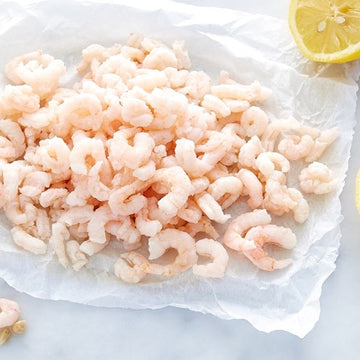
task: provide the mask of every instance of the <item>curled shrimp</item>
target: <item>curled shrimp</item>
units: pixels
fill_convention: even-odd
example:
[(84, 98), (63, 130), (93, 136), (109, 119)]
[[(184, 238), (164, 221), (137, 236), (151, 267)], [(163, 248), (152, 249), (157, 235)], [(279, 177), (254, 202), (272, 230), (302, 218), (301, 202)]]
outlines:
[(222, 208), (225, 209), (232, 205), (240, 196), (243, 188), (243, 184), (239, 178), (235, 176), (225, 176), (227, 177), (222, 177), (216, 180), (209, 186), (207, 191), (212, 195), (214, 199), (220, 203)]
[(192, 186), (191, 182), (189, 178), (182, 168), (178, 166), (171, 166), (173, 167), (158, 169), (152, 179), (153, 182), (159, 182), (164, 184), (170, 188), (170, 191), (163, 197), (158, 201), (158, 206), (162, 213), (169, 219), (176, 215), (179, 209), (183, 207), (192, 191)]
[(196, 223), (201, 219), (202, 215), (202, 211), (197, 204), (193, 199), (189, 198), (186, 204), (180, 209), (179, 210), (177, 215), (182, 219), (190, 223)]
[(313, 138), (309, 135), (306, 134), (302, 136), (294, 135), (288, 135), (283, 139), (279, 143), (278, 147), (278, 151), (289, 160), (294, 161), (306, 157), (311, 152), (313, 145), (314, 147), (314, 142)]
[(127, 252), (129, 253), (124, 253), (120, 255), (114, 266), (114, 272), (117, 277), (126, 282), (131, 283), (137, 283), (144, 279), (147, 274), (142, 268), (148, 264), (148, 260), (140, 254), (135, 252)]
[(10, 231), (12, 235), (13, 239), (15, 243), (16, 244), (26, 250), (35, 254), (45, 254), (47, 250), (47, 246), (45, 242), (29, 234), (20, 226), (14, 226)]
[(18, 320), (20, 312), (19, 305), (14, 301), (3, 298), (1, 298), (0, 301), (0, 329), (11, 326)]
[(34, 93), (33, 89), (27, 85), (16, 85), (18, 86), (6, 85), (1, 100), (3, 105), (7, 111), (9, 115), (13, 112), (28, 113), (33, 113), (39, 110), (40, 106), (40, 99), (38, 95)]
[(149, 134), (142, 132), (135, 134), (133, 142), (135, 144), (132, 146), (129, 144), (128, 135), (120, 130), (114, 134), (114, 138), (110, 140), (108, 144), (109, 152), (109, 160), (115, 170), (120, 170), (124, 166), (125, 166), (131, 169), (136, 169), (144, 165), (149, 161), (152, 151), (155, 146), (154, 141)]
[(158, 233), (156, 236), (149, 239), (149, 260), (153, 260), (160, 257), (170, 248), (177, 250), (178, 254), (173, 263), (165, 265), (150, 263), (143, 265), (142, 268), (146, 273), (171, 276), (184, 271), (196, 264), (197, 258), (194, 239), (188, 233), (175, 229), (165, 229)]
[(205, 216), (202, 216), (200, 220), (196, 223), (188, 223), (184, 226), (183, 226), (179, 229), (188, 233), (188, 234), (194, 238), (195, 238), (196, 235), (200, 233), (204, 233), (216, 240), (220, 236), (213, 225), (212, 224), (211, 220)]
[(339, 135), (337, 128), (332, 128), (324, 131), (315, 139), (314, 144), (311, 150), (308, 155), (305, 159), (305, 161), (309, 163), (314, 162), (320, 158), (328, 147), (336, 140)]
[(215, 96), (210, 94), (206, 94), (203, 98), (201, 105), (202, 106), (209, 111), (214, 111), (216, 115), (220, 118), (225, 117), (231, 114), (231, 110), (230, 109), (222, 100)]
[(18, 85), (25, 84), (30, 85), (34, 91), (42, 99), (53, 93), (58, 86), (59, 79), (65, 72), (65, 68), (64, 63), (60, 60), (55, 60), (51, 55), (43, 54), (40, 50), (16, 57), (5, 66), (5, 75), (13, 82)]
[(250, 196), (247, 202), (249, 206), (253, 209), (257, 208), (262, 205), (263, 199), (263, 188), (262, 184), (255, 174), (251, 171), (246, 169), (242, 169), (237, 173), (237, 177), (241, 180), (244, 190), (242, 194)]
[(334, 177), (333, 172), (324, 164), (317, 162), (313, 162), (307, 167), (303, 169), (300, 173), (299, 177), (300, 187), (305, 193), (324, 194), (328, 193), (336, 189), (338, 182)]
[(256, 165), (259, 170), (265, 177), (267, 179), (273, 176), (275, 172), (279, 171), (283, 173), (287, 173), (290, 169), (290, 164), (288, 160), (282, 155), (276, 152), (262, 152), (257, 158), (255, 162)]
[(206, 192), (194, 196), (199, 207), (204, 213), (210, 219), (218, 223), (223, 224), (231, 217), (231, 215), (223, 213), (223, 210), (219, 203), (215, 200), (213, 196)]
[(259, 138), (264, 133), (268, 125), (269, 120), (265, 112), (258, 107), (252, 106), (243, 112), (241, 116), (241, 125), (245, 131), (245, 135), (248, 137), (258, 136)]
[(25, 195), (32, 198), (40, 196), (40, 195), (45, 189), (49, 187), (52, 179), (50, 174), (46, 172), (40, 171), (35, 171), (25, 176), (22, 185), (20, 189), (20, 192)]
[(264, 152), (264, 149), (258, 136), (252, 136), (249, 141), (241, 147), (238, 156), (238, 160), (240, 165), (243, 166), (250, 168), (256, 168), (256, 160), (257, 156), (263, 152)]
[(12, 161), (22, 156), (25, 150), (25, 137), (23, 132), (18, 124), (8, 119), (0, 119), (0, 158)]
[(194, 274), (199, 276), (216, 278), (220, 278), (224, 276), (229, 258), (228, 254), (224, 247), (218, 242), (212, 239), (204, 238), (196, 242), (196, 252), (200, 255), (209, 257), (213, 260), (211, 263), (204, 265), (199, 265), (195, 264), (192, 269)]
[(170, 49), (166, 47), (154, 47), (150, 52), (145, 58), (143, 61), (143, 67), (146, 68), (152, 69), (163, 70), (168, 67), (178, 68), (177, 67), (177, 59), (173, 51)]
[(143, 127), (148, 126), (153, 120), (153, 115), (151, 111), (144, 101), (135, 98), (125, 97), (121, 101), (122, 103), (121, 114), (123, 121), (130, 124), (134, 126)]
[(75, 143), (73, 149), (71, 150), (69, 158), (70, 162), (70, 166), (72, 170), (75, 174), (86, 175), (90, 172), (89, 171), (94, 164), (95, 163), (101, 161), (105, 161), (105, 151), (103, 143), (101, 140), (90, 138), (85, 138), (80, 140)]
[(102, 182), (100, 178), (100, 174), (101, 170), (104, 165), (104, 161), (99, 161), (90, 169), (87, 183), (89, 192), (94, 198), (100, 201), (104, 201), (108, 200), (111, 189)]
[(267, 225), (252, 227), (245, 236), (246, 241), (255, 243), (256, 248), (251, 250), (247, 250), (242, 253), (255, 265), (262, 270), (271, 271), (284, 268), (288, 266), (292, 263), (292, 259), (275, 260), (266, 253), (262, 247), (266, 244), (274, 244), (286, 249), (292, 249), (296, 244), (296, 235), (288, 228), (269, 224)]
[(157, 220), (153, 220), (149, 219), (149, 209), (145, 205), (137, 214), (135, 221), (136, 228), (139, 230), (140, 234), (151, 237), (151, 236), (155, 236), (162, 228), (162, 226), (161, 222)]
[(263, 209), (259, 210), (254, 210), (251, 212), (245, 213), (240, 215), (233, 220), (231, 222), (227, 228), (223, 237), (223, 243), (230, 248), (239, 251), (251, 250), (255, 248), (255, 244), (253, 240), (245, 237), (246, 232), (251, 228), (255, 226), (261, 225), (265, 225), (270, 224), (271, 218), (267, 211)]
[(65, 246), (67, 254), (71, 262), (72, 266), (75, 271), (78, 271), (84, 266), (88, 263), (88, 259), (86, 255), (80, 250), (80, 245), (77, 241), (73, 240), (70, 240), (66, 242)]
[(65, 224), (64, 224), (60, 222), (57, 222), (52, 224), (52, 232), (51, 236), (49, 240), (49, 244), (53, 249), (55, 253), (58, 258), (59, 263), (65, 268), (67, 267), (69, 262), (66, 254), (65, 243), (70, 238), (70, 234)]

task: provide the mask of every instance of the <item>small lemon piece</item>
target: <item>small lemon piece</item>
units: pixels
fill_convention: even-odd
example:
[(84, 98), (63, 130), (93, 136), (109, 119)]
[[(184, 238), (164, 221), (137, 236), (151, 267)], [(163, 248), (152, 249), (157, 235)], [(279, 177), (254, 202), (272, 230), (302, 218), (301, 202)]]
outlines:
[(357, 210), (359, 213), (360, 215), (360, 169), (359, 169), (356, 176), (355, 185), (355, 203)]
[(360, 58), (360, 0), (291, 0), (289, 12), (289, 26), (294, 39), (299, 48), (304, 55), (311, 60), (321, 62), (336, 63), (340, 63)]

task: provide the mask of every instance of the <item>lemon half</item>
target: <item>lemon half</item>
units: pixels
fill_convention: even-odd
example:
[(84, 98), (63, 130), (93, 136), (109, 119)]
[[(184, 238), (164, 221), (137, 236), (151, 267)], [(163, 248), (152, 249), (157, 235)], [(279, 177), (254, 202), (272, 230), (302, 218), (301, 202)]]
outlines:
[(291, 0), (289, 12), (289, 26), (294, 39), (299, 48), (304, 55), (311, 60), (320, 62), (339, 63), (353, 60), (360, 57), (360, 0)]

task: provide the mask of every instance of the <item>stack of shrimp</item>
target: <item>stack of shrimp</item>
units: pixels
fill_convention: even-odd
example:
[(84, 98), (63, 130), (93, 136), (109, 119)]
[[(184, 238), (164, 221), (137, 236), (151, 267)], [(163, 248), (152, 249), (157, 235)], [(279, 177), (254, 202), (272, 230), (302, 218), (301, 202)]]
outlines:
[[(176, 41), (169, 47), (155, 40), (132, 34), (125, 45), (104, 46), (92, 45), (84, 49), (78, 71), (84, 77), (71, 88), (59, 87), (59, 79), (65, 72), (65, 63), (39, 51), (14, 58), (5, 68), (5, 74), (14, 85), (6, 85), (0, 99), (0, 204), (12, 225), (11, 234), (17, 245), (37, 255), (53, 251), (62, 265), (78, 270), (87, 264), (90, 257), (100, 252), (112, 241), (122, 242), (123, 251), (114, 265), (115, 275), (127, 282), (140, 282), (148, 274), (168, 276), (177, 274), (191, 268), (196, 276), (223, 277), (229, 258), (226, 247), (242, 253), (259, 268), (270, 271), (288, 266), (292, 259), (276, 261), (263, 250), (263, 244), (272, 243), (285, 248), (294, 248), (297, 239), (291, 229), (271, 224), (271, 213), (277, 216), (290, 212), (297, 223), (303, 223), (309, 215), (309, 206), (302, 193), (324, 194), (334, 190), (338, 184), (332, 172), (326, 165), (317, 161), (337, 136), (336, 128), (323, 131), (307, 126), (294, 119), (270, 121), (267, 115), (259, 106), (272, 92), (255, 81), (249, 85), (238, 84), (225, 72), (221, 72), (219, 83), (215, 85), (204, 71), (190, 71), (190, 59), (183, 42)], [(231, 221), (221, 241), (214, 225), (230, 221), (227, 209), (237, 201), (247, 201), (249, 212), (241, 215)], [(291, 161), (303, 161), (304, 167), (299, 176), (299, 189), (287, 187), (287, 177)], [(178, 251), (175, 261), (165, 266), (157, 261), (170, 247)], [(206, 264), (198, 263), (199, 254), (212, 259)], [(136, 251), (144, 245), (148, 247), (148, 257)]]

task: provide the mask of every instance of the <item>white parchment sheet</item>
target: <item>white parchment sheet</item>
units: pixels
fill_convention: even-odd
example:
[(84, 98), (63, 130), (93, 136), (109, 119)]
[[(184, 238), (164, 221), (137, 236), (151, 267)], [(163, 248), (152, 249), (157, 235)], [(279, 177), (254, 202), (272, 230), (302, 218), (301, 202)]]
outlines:
[[(220, 70), (225, 69), (236, 80), (246, 84), (256, 80), (273, 91), (273, 96), (263, 105), (272, 118), (296, 117), (299, 121), (324, 129), (337, 125), (341, 136), (322, 159), (337, 175), (341, 184), (336, 192), (325, 196), (307, 197), (311, 207), (310, 217), (304, 225), (296, 225), (291, 218), (275, 219), (276, 223), (292, 227), (298, 237), (298, 245), (290, 255), (295, 263), (287, 269), (270, 273), (260, 272), (241, 255), (232, 253), (228, 272), (223, 279), (201, 279), (194, 276), (191, 271), (163, 281), (158, 280), (135, 285), (124, 284), (113, 275), (113, 264), (119, 252), (115, 245), (109, 246), (104, 253), (94, 257), (79, 273), (61, 268), (50, 252), (44, 256), (31, 255), (13, 245), (7, 226), (0, 227), (0, 276), (16, 289), (36, 297), (55, 300), (59, 299), (100, 306), (140, 309), (175, 306), (212, 314), (224, 319), (245, 319), (258, 329), (267, 332), (282, 329), (303, 338), (312, 328), (318, 319), (320, 311), (319, 299), (322, 285), (334, 269), (341, 235), (339, 225), (342, 219), (339, 196), (342, 189), (348, 164), (355, 117), (357, 83), (359, 63), (340, 65), (315, 64), (304, 59), (292, 41), (286, 22), (260, 15), (255, 15), (218, 8), (192, 6), (168, 1), (97, 1), (79, 2), (59, 1), (26, 2), (22, 5), (5, 1), (0, 3), (0, 69), (13, 57), (31, 51), (39, 49), (65, 61), (69, 73), (64, 81), (70, 81), (75, 72), (74, 66), (80, 59), (82, 49), (93, 43), (108, 45), (125, 42), (130, 33), (137, 32), (169, 44), (175, 40), (185, 40), (195, 69), (207, 71), (216, 82)], [(247, 209), (244, 204), (232, 210), (235, 215)], [(0, 85), (4, 85), (7, 80), (0, 74)], [(279, 251), (276, 256), (284, 256), (284, 252)]]

